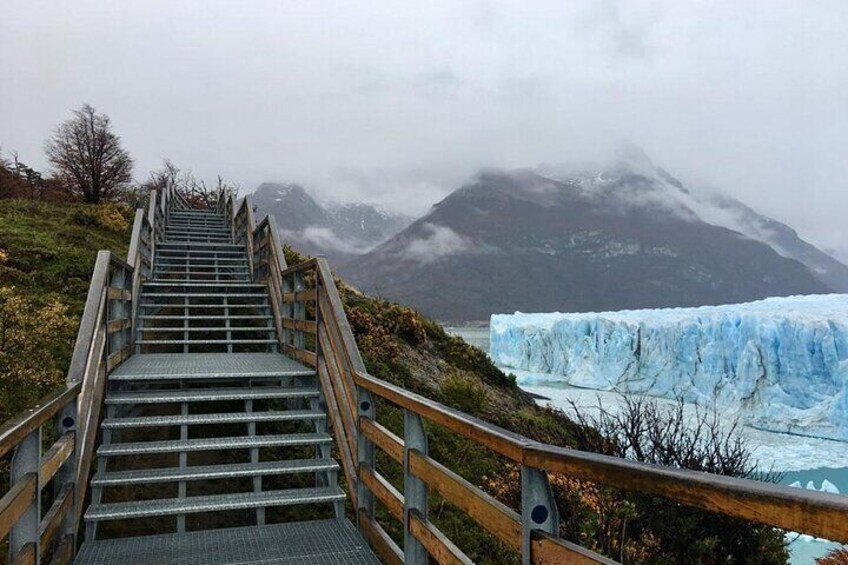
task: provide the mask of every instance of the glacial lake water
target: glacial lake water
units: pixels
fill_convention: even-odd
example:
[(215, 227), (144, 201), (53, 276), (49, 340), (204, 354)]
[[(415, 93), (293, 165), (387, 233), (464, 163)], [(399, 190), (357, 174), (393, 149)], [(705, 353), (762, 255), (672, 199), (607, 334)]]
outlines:
[[(764, 469), (772, 469), (784, 473), (783, 484), (798, 482), (805, 488), (811, 481), (816, 489), (820, 489), (825, 480), (836, 486), (840, 493), (848, 493), (848, 443), (772, 432), (743, 427), (740, 431), (747, 440), (760, 467)], [(515, 374), (522, 389), (547, 398), (539, 402), (569, 412), (571, 400), (588, 413), (597, 410), (598, 403), (610, 409), (620, 403), (620, 396), (616, 393), (576, 388), (566, 384), (549, 375), (529, 373), (508, 368), (501, 368), (506, 372)], [(812, 540), (808, 536), (798, 537), (794, 535), (790, 537), (791, 565), (813, 565), (818, 558), (839, 545), (821, 540)], [(487, 352), (489, 348), (489, 327), (445, 327), (446, 331)]]

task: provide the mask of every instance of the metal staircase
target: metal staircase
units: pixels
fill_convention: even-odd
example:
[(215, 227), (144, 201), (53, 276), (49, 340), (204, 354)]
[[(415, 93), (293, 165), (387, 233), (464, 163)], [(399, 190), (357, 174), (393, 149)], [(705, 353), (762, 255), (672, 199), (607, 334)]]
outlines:
[[(252, 281), (246, 244), (234, 242), (232, 228), (222, 212), (175, 207), (167, 214), (163, 237), (156, 245), (150, 278), (139, 283), (133, 354), (109, 374), (106, 384), (100, 446), (96, 449), (96, 471), (90, 482), (91, 502), (84, 514), (85, 540), (74, 563), (167, 563), (166, 552), (194, 537), (206, 547), (217, 547), (211, 539), (248, 539), (260, 527), (265, 544), (289, 539), (291, 527), (316, 543), (304, 546), (309, 563), (377, 562), (355, 529), (344, 518), (345, 493), (338, 485), (339, 464), (331, 457), (332, 436), (328, 434), (326, 405), (314, 369), (282, 354), (267, 284)], [(344, 543), (334, 551), (320, 544), (321, 530), (346, 532)], [(227, 563), (226, 554), (213, 554), (202, 548), (197, 563)], [(220, 524), (245, 524), (240, 528), (207, 530)], [(317, 518), (303, 523), (301, 516)]]

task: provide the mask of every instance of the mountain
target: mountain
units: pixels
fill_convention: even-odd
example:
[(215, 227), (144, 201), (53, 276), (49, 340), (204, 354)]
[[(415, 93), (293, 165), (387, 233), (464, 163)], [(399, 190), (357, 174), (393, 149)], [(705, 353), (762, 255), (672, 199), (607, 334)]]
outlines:
[(283, 240), (308, 255), (325, 255), (334, 266), (341, 265), (355, 257), (360, 256), (397, 233), (409, 224), (413, 219), (398, 213), (390, 212), (369, 204), (359, 203), (342, 204), (333, 202), (321, 204), (303, 188), (293, 184), (262, 183), (251, 197), (261, 217), (269, 213), (275, 216)]
[[(433, 207), (428, 214), (341, 271), (360, 288), (418, 307), (425, 313), (445, 321), (485, 320), (495, 312), (571, 312), (706, 305), (743, 302), (774, 296), (833, 292), (847, 281), (848, 269), (802, 240), (789, 227), (764, 217), (729, 197), (696, 196), (678, 180), (650, 162), (644, 154), (631, 152), (606, 166), (554, 167), (508, 171), (487, 169)], [(809, 260), (813, 269), (801, 263)]]

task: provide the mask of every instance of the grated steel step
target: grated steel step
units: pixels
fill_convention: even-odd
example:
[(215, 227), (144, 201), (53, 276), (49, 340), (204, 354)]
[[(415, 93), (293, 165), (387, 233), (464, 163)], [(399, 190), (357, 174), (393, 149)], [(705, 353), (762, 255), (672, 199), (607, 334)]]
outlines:
[(196, 303), (185, 305), (181, 303), (148, 303), (139, 303), (139, 308), (158, 308), (156, 309), (175, 308), (179, 309), (188, 308), (220, 309), (227, 308), (232, 309), (236, 308), (263, 309), (267, 309), (270, 304), (258, 304), (254, 303), (246, 304), (234, 304), (230, 303), (226, 305), (222, 303), (204, 303), (198, 304)]
[(166, 327), (158, 326), (156, 327), (143, 327), (137, 328), (138, 332), (208, 332), (212, 333), (229, 332), (237, 333), (240, 332), (267, 332), (276, 330), (273, 326), (234, 326), (226, 327), (222, 326), (208, 327), (195, 327), (191, 326), (185, 327), (180, 326)]
[(219, 294), (207, 292), (142, 292), (141, 295), (142, 300), (146, 298), (160, 298), (162, 297), (181, 298), (257, 298), (268, 299), (268, 293), (258, 292), (249, 293), (243, 292), (233, 292), (225, 294)]
[(110, 457), (134, 455), (164, 453), (173, 453), (222, 450), (229, 449), (244, 449), (268, 447), (285, 447), (329, 444), (333, 442), (331, 436), (325, 433), (296, 433), (288, 434), (189, 439), (185, 440), (171, 440), (102, 444), (97, 450), (97, 456), (102, 457)]
[(101, 504), (92, 504), (85, 514), (85, 521), (97, 521), (195, 513), (233, 510), (264, 507), (310, 504), (341, 501), (345, 499), (345, 493), (337, 486), (291, 489), (286, 490), (202, 496)]
[[(105, 404), (124, 405), (194, 402), (207, 402), (231, 400), (246, 400), (304, 398), (319, 397), (319, 389), (312, 387), (282, 387), (262, 386), (249, 388), (236, 387), (228, 388), (210, 388), (178, 390), (132, 392), (113, 392), (106, 395)], [(210, 378), (207, 374), (203, 378)]]
[(207, 425), (241, 423), (258, 422), (273, 422), (326, 419), (326, 415), (323, 411), (309, 410), (291, 410), (279, 411), (271, 410), (269, 411), (220, 413), (141, 417), (111, 418), (104, 419), (101, 425), (102, 429), (121, 429), (145, 427), (161, 427), (183, 425)]
[[(281, 377), (310, 377), (316, 375), (314, 370), (284, 355), (277, 353), (188, 353), (184, 354), (136, 354), (120, 365), (109, 376), (109, 381), (141, 381), (164, 380), (268, 378)], [(299, 395), (303, 391), (298, 388), (290, 392)], [(317, 389), (311, 389), (308, 394), (316, 393)], [(265, 389), (256, 388), (261, 391)]]
[(111, 486), (168, 482), (209, 480), (282, 474), (292, 474), (314, 472), (337, 471), (340, 465), (333, 459), (315, 458), (240, 464), (190, 466), (181, 468), (177, 467), (96, 473), (91, 482), (91, 486)]
[(204, 565), (213, 563), (219, 565), (377, 565), (381, 563), (354, 525), (346, 519), (311, 520), (311, 521), (197, 531), (179, 534), (173, 533), (94, 541), (86, 541), (81, 547), (74, 565)]
[(224, 320), (228, 319), (233, 320), (249, 319), (256, 320), (272, 321), (274, 317), (266, 315), (191, 315), (187, 316), (183, 315), (142, 315), (137, 317), (138, 319), (147, 320), (145, 319), (156, 320)]
[(162, 250), (167, 249), (174, 249), (178, 250), (182, 249), (186, 249), (192, 246), (224, 248), (233, 250), (234, 249), (239, 249), (244, 251), (245, 247), (245, 244), (225, 243), (193, 242), (171, 242), (163, 241), (158, 243), (157, 248)]
[(150, 281), (145, 281), (141, 287), (180, 287), (185, 286), (189, 287), (210, 288), (252, 288), (258, 290), (265, 290), (269, 286), (261, 283), (224, 282), (206, 281), (166, 280), (154, 280)]
[(278, 339), (210, 339), (152, 340), (137, 339), (135, 342), (136, 345), (251, 345), (274, 344), (278, 343)]

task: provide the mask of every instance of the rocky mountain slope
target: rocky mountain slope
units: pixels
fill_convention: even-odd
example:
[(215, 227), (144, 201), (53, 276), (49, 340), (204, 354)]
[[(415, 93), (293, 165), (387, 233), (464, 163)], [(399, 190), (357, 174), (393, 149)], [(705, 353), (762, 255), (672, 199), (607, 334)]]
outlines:
[(373, 205), (363, 203), (343, 204), (331, 202), (322, 204), (300, 186), (291, 184), (263, 183), (252, 196), (259, 218), (271, 213), (275, 216), (283, 239), (295, 247), (310, 255), (325, 255), (334, 266), (341, 265), (368, 251), (397, 233), (413, 220), (401, 214), (387, 211)]
[(485, 170), (432, 208), (428, 214), (341, 271), (365, 290), (414, 306), (439, 319), (449, 321), (485, 320), (493, 313), (507, 312), (592, 311), (731, 303), (795, 294), (826, 293), (847, 288), (848, 268), (801, 240), (790, 228), (760, 215), (729, 197), (696, 196), (674, 177), (651, 163), (644, 154), (632, 152), (605, 166), (551, 167), (511, 171)]

